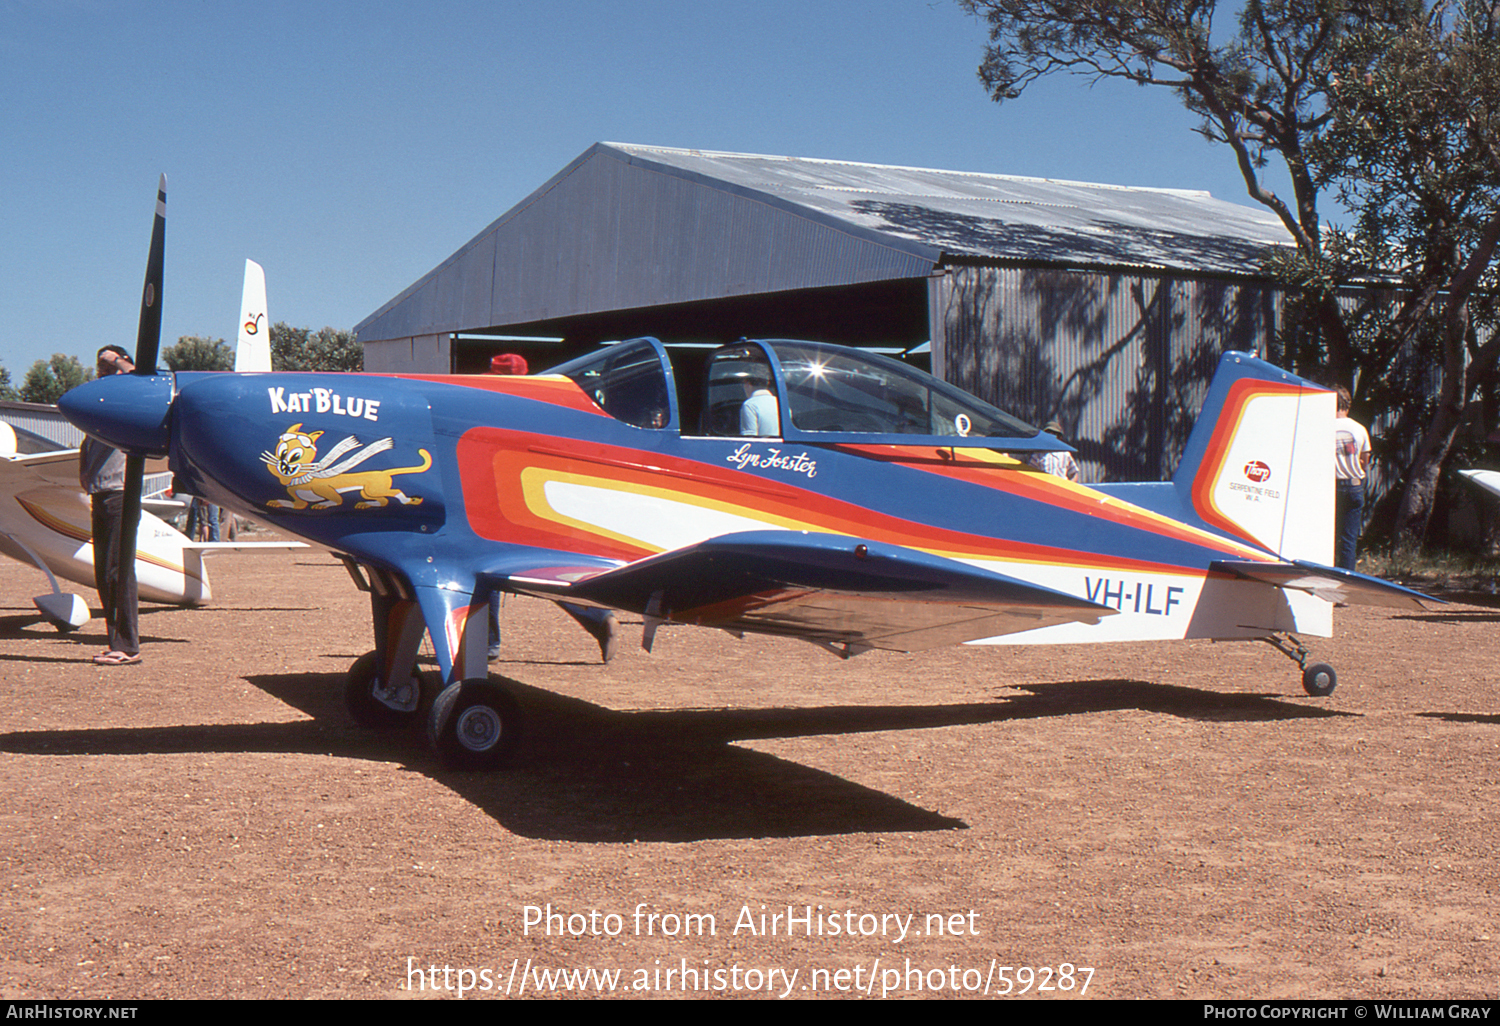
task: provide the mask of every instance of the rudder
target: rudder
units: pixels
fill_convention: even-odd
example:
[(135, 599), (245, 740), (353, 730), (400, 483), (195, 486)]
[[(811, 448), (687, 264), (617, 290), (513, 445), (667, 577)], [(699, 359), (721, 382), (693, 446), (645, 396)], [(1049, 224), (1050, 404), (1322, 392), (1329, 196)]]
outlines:
[(1227, 352), (1221, 358), (1205, 402), (1173, 481), (1184, 507), (1192, 509), (1206, 526), (1232, 537), (1253, 542), (1287, 559), (1302, 559), (1324, 564), (1332, 563), (1334, 535), (1334, 469), (1333, 432), (1335, 393), (1245, 353)]

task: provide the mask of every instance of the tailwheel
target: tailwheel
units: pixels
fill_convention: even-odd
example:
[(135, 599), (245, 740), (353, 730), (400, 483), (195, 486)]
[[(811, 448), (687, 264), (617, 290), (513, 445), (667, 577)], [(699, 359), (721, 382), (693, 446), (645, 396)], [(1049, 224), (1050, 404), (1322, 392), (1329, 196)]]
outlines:
[(352, 718), (362, 726), (378, 728), (402, 727), (413, 723), (420, 714), (422, 703), (422, 680), (414, 670), (408, 680), (396, 685), (389, 684), (379, 678), (376, 652), (371, 651), (355, 661), (346, 678), (345, 695), (346, 706)]
[(1304, 668), (1303, 675), (1303, 685), (1306, 692), (1310, 695), (1318, 697), (1326, 697), (1334, 691), (1337, 685), (1337, 676), (1333, 667), (1324, 663), (1317, 663)]
[(520, 736), (521, 716), (519, 704), (508, 688), (488, 679), (476, 678), (454, 683), (443, 690), (434, 701), (429, 720), (429, 736), (440, 758), (450, 769), (485, 770), (501, 767), (513, 751)]
[(1333, 693), (1337, 685), (1337, 676), (1333, 667), (1325, 663), (1308, 663), (1312, 653), (1294, 636), (1278, 634), (1261, 639), (1297, 663), (1302, 670), (1302, 684), (1307, 694), (1316, 697), (1325, 697)]

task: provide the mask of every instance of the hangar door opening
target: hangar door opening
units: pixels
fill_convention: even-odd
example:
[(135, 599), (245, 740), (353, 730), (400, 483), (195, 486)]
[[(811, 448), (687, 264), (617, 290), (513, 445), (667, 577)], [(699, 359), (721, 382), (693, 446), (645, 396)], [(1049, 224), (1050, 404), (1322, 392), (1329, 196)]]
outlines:
[(486, 373), (493, 354), (515, 351), (524, 357), (534, 373), (589, 351), (601, 343), (648, 335), (668, 344), (725, 344), (743, 338), (791, 338), (863, 347), (904, 351), (928, 342), (927, 280), (922, 278), (734, 297), (596, 313), (471, 329), (456, 339), (451, 351), (454, 373)]

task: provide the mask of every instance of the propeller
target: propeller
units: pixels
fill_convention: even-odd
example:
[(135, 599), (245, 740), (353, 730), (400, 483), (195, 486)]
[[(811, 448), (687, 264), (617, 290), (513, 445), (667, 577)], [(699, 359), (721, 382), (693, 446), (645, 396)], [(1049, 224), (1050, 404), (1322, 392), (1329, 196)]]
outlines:
[[(142, 297), (133, 374), (154, 378), (159, 348), (162, 316), (161, 307), (165, 244), (166, 176), (162, 174), (159, 182), (149, 254)], [(134, 574), (138, 532), (141, 512), (145, 456), (127, 452), (125, 468), (121, 531), (120, 572)]]
[(135, 358), (135, 374), (155, 375), (159, 348), (161, 327), (161, 299), (164, 263), (166, 196), (166, 176), (162, 173), (159, 182), (148, 261), (142, 299)]

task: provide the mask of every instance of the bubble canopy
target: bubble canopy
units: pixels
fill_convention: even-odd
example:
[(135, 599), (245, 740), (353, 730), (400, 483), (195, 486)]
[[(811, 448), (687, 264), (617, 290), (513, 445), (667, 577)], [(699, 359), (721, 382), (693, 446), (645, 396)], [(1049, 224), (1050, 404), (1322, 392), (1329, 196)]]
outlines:
[(953, 445), (960, 439), (1034, 439), (1039, 429), (926, 373), (878, 354), (817, 343), (790, 341), (769, 341), (765, 343), (776, 358), (793, 429), (816, 433), (847, 433), (939, 437)]
[(1071, 447), (1034, 426), (916, 368), (869, 351), (818, 342), (790, 340), (745, 340), (718, 348), (690, 369), (679, 366), (660, 341), (650, 337), (628, 340), (554, 368), (549, 373), (569, 376), (608, 414), (637, 428), (678, 431), (683, 435), (772, 437), (823, 444), (886, 444), (981, 448), (1022, 452), (1068, 451)]

